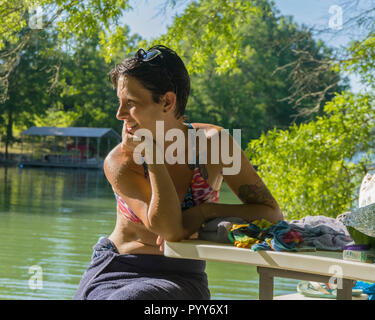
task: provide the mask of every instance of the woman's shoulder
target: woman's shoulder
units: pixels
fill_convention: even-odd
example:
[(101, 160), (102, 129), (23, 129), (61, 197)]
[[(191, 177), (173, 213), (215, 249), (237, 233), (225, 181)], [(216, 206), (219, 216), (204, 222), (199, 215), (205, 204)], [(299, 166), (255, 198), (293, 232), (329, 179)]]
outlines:
[(219, 136), (220, 133), (224, 128), (220, 126), (214, 124), (206, 123), (191, 123), (192, 127), (199, 130), (200, 129), (204, 130), (206, 137), (209, 138), (216, 134), (218, 134)]
[(221, 126), (209, 123), (191, 123), (191, 124), (194, 128), (201, 129), (201, 128), (204, 129), (214, 129), (221, 130), (224, 128), (222, 127)]
[(124, 152), (121, 147), (121, 144), (119, 144), (111, 150), (106, 157), (104, 161), (104, 170), (108, 172), (117, 172), (121, 171), (123, 173), (130, 170), (139, 173), (140, 171), (138, 167), (142, 167), (140, 166), (135, 164), (135, 163), (131, 154)]
[(121, 148), (121, 143), (120, 143), (111, 150), (106, 157), (104, 161), (106, 163), (114, 163), (112, 162), (118, 163), (116, 162), (127, 163), (129, 160), (129, 158), (126, 153), (123, 152)]

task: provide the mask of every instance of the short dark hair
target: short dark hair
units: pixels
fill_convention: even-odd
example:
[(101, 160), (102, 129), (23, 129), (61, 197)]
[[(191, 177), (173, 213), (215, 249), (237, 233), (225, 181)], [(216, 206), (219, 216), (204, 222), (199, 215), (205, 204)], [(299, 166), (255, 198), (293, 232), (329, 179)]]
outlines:
[[(162, 95), (169, 91), (176, 92), (177, 100), (175, 114), (176, 118), (183, 117), (190, 92), (190, 78), (187, 70), (183, 62), (176, 52), (165, 46), (159, 44), (148, 49), (148, 51), (154, 49), (161, 51), (165, 64), (159, 63), (154, 63), (142, 61), (142, 59), (138, 58), (137, 54), (132, 57), (124, 59), (121, 64), (117, 64), (109, 73), (110, 79), (114, 87), (117, 88), (118, 80), (120, 76), (128, 75), (136, 79), (147, 89), (151, 91), (154, 102), (159, 103)], [(154, 59), (160, 59), (158, 57)]]

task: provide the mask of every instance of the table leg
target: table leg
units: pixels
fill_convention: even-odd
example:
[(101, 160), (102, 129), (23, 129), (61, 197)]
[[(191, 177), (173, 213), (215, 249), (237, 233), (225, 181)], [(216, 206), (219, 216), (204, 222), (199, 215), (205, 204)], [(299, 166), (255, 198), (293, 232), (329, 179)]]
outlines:
[(349, 279), (342, 279), (342, 287), (341, 289), (337, 288), (337, 295), (336, 299), (339, 300), (352, 300), (352, 293), (353, 281)]
[[(273, 268), (261, 267), (257, 267), (257, 271), (259, 275), (259, 300), (273, 300), (274, 281), (274, 277), (278, 277), (294, 279), (302, 280), (319, 282), (324, 283), (329, 283), (330, 277), (328, 276), (285, 270)], [(353, 280), (347, 279), (342, 279), (342, 288), (337, 290), (337, 300), (352, 300), (352, 294)]]
[(274, 279), (273, 275), (271, 275), (270, 271), (269, 273), (267, 268), (257, 267), (257, 270), (259, 274), (259, 300), (273, 300)]

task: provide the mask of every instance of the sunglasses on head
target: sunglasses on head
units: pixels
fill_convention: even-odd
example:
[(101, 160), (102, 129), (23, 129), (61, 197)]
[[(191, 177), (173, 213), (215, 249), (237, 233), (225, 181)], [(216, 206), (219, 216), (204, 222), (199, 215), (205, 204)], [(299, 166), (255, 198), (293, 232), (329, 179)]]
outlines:
[(151, 50), (146, 52), (145, 50), (141, 48), (141, 49), (138, 50), (136, 54), (137, 58), (142, 61), (147, 62), (152, 60), (159, 56), (162, 58), (163, 58), (162, 52), (160, 50), (154, 49)]
[[(152, 49), (146, 52), (145, 50), (141, 48), (137, 51), (136, 55), (135, 55), (138, 60), (145, 62), (154, 62), (158, 65), (164, 67), (168, 74), (171, 81), (174, 86), (176, 95), (177, 93), (177, 88), (175, 83), (173, 79), (173, 74), (169, 68), (161, 51), (157, 49)], [(154, 59), (158, 57), (160, 58), (158, 59)]]

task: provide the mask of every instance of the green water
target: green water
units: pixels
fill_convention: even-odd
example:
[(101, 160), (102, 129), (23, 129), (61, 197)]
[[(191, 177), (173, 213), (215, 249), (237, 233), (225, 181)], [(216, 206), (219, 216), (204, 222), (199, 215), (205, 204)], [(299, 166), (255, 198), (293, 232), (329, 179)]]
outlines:
[[(82, 170), (27, 168), (13, 168), (0, 167), (0, 299), (72, 299), (81, 277), (89, 263), (93, 246), (100, 236), (106, 236), (111, 233), (115, 223), (115, 203), (113, 193), (101, 170)], [(207, 270), (212, 299), (258, 299), (258, 276), (255, 267), (238, 264), (208, 261)], [(275, 295), (291, 293), (296, 292), (296, 280), (275, 278)], [(221, 195), (221, 202), (238, 203), (237, 199), (224, 184)]]

